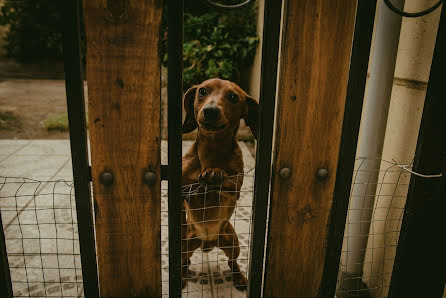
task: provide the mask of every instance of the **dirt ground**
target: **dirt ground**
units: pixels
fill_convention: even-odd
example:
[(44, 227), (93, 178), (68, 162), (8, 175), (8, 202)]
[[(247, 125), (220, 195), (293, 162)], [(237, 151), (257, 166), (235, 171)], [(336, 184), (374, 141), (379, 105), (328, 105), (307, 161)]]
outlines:
[[(12, 59), (0, 57), (0, 139), (69, 139), (69, 133), (55, 130), (48, 131), (43, 123), (46, 118), (63, 115), (67, 113), (63, 63), (21, 63)], [(167, 70), (163, 67), (162, 72), (161, 134), (163, 139), (167, 139)], [(253, 155), (255, 148), (250, 130), (244, 124), (241, 120), (238, 139), (245, 142)], [(190, 140), (195, 138), (195, 132), (183, 135), (183, 139)], [(85, 99), (87, 102), (87, 83), (85, 83)]]
[[(67, 112), (65, 89), (65, 80), (21, 79), (0, 79), (0, 115), (8, 115), (7, 121), (0, 122), (0, 139), (65, 139), (69, 138), (68, 132), (62, 132), (54, 130), (48, 132), (42, 122), (49, 117), (63, 114)], [(252, 137), (249, 130), (242, 121), (239, 133), (239, 140), (252, 141)], [(167, 138), (167, 119), (162, 116), (162, 130), (163, 138)], [(191, 133), (183, 136), (184, 139), (195, 139), (195, 133)], [(166, 101), (167, 92), (165, 86), (163, 86), (162, 95), (163, 101)], [(248, 147), (253, 151), (253, 143), (247, 142)], [(166, 113), (165, 104), (162, 112)], [(85, 91), (87, 94), (87, 86), (85, 83)]]
[(41, 80), (19, 79), (0, 80), (0, 113), (10, 115), (14, 118), (7, 121), (0, 129), (0, 139), (64, 139), (69, 138), (68, 132), (52, 131), (47, 131), (42, 122), (49, 116), (61, 114), (67, 112), (65, 92), (65, 82), (62, 80)]

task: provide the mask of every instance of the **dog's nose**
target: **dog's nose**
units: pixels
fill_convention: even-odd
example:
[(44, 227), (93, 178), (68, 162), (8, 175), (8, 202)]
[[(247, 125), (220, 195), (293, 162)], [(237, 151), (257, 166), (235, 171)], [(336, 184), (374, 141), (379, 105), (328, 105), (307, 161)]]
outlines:
[(220, 115), (220, 109), (216, 106), (212, 105), (208, 105), (203, 108), (203, 113), (206, 120), (210, 121), (214, 121), (218, 119)]

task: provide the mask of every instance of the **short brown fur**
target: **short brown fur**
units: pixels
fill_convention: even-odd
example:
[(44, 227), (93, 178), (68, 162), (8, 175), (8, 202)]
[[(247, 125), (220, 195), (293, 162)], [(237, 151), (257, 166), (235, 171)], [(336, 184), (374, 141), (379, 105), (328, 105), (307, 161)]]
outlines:
[[(238, 174), (243, 173), (244, 166), (242, 152), (236, 140), (240, 119), (243, 118), (256, 138), (258, 111), (258, 104), (256, 100), (248, 95), (237, 85), (229, 81), (218, 79), (210, 79), (189, 89), (184, 96), (184, 105), (186, 116), (183, 126), (183, 133), (188, 133), (198, 128), (196, 140), (188, 152), (183, 156), (182, 165), (182, 184), (186, 192), (199, 192), (184, 197), (182, 223), (182, 260), (183, 288), (186, 284), (188, 269), (193, 251), (200, 247), (206, 252), (211, 250), (215, 247), (221, 248), (229, 259), (228, 264), (233, 273), (233, 281), (236, 288), (240, 290), (246, 290), (246, 278), (240, 271), (237, 261), (240, 251), (238, 238), (234, 229), (229, 220), (235, 208), (243, 181), (243, 176)], [(219, 118), (210, 123), (204, 115), (204, 108), (210, 106), (219, 110)]]

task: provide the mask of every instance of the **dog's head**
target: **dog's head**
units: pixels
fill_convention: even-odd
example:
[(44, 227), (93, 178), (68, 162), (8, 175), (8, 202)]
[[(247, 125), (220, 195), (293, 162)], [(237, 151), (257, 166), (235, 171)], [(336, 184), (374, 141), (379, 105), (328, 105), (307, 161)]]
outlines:
[(211, 135), (235, 133), (239, 126), (240, 119), (244, 119), (247, 126), (249, 126), (253, 135), (257, 140), (258, 103), (254, 98), (246, 94), (239, 86), (232, 82), (215, 78), (204, 81), (198, 85), (194, 86), (187, 90), (184, 96), (184, 106), (186, 113), (186, 117), (183, 124), (183, 133), (193, 132), (198, 126), (201, 133)]

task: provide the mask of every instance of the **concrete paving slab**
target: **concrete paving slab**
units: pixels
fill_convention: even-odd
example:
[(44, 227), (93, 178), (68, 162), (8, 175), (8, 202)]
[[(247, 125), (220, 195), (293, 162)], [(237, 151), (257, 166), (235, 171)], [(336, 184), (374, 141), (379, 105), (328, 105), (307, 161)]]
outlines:
[(49, 180), (66, 162), (70, 160), (70, 157), (57, 155), (50, 156), (28, 155), (13, 155), (4, 160), (0, 164), (0, 175), (4, 176), (15, 177), (37, 178), (44, 177), (48, 177)]
[(69, 141), (65, 140), (31, 140), (28, 144), (19, 150), (14, 154), (19, 155), (37, 155), (48, 156), (59, 155), (70, 156), (71, 152), (70, 149), (70, 145)]
[[(27, 145), (32, 141), (30, 140), (1, 140), (0, 143), (0, 153), (2, 156), (6, 156), (14, 153), (20, 149)], [(1, 162), (2, 158), (0, 158)]]
[(73, 173), (72, 164), (71, 160), (65, 164), (55, 175), (52, 180), (61, 180), (72, 181), (73, 179)]

